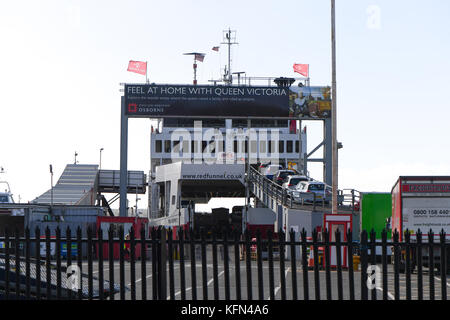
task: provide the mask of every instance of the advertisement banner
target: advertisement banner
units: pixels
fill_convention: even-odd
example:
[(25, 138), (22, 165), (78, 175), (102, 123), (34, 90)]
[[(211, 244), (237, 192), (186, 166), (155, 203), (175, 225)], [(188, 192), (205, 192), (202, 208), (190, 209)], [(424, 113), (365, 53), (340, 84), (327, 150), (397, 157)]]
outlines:
[(330, 117), (331, 106), (330, 87), (267, 87), (184, 85), (125, 84), (125, 101), (126, 107), (125, 114), (130, 117), (149, 116), (164, 118), (165, 117), (219, 117), (258, 118), (295, 118), (304, 117), (319, 118)]

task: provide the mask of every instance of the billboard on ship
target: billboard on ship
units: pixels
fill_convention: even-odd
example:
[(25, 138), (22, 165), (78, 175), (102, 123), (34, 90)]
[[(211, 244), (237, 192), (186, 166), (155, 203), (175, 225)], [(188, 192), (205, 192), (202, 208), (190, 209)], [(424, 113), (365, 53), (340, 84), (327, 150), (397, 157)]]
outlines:
[(258, 87), (234, 86), (174, 85), (132, 84), (125, 84), (125, 101), (126, 107), (125, 114), (130, 117), (210, 117), (255, 118), (288, 118), (292, 119), (305, 118), (322, 118), (331, 116), (330, 87)]

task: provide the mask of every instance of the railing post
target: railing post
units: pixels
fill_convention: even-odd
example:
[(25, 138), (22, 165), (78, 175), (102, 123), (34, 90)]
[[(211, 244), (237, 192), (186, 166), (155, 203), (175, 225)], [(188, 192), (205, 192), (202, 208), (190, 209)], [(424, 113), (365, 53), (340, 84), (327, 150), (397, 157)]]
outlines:
[(435, 269), (434, 262), (434, 232), (430, 229), (429, 233), (428, 234), (428, 243), (429, 255), (428, 259), (429, 277), (429, 295), (430, 295), (429, 299), (431, 300), (435, 300), (435, 293), (434, 272), (434, 267)]
[(165, 228), (164, 227), (159, 229), (160, 241), (159, 246), (160, 250), (159, 277), (159, 287), (158, 285), (159, 292), (158, 294), (159, 300), (166, 300), (167, 298), (167, 279), (166, 275), (167, 255), (167, 250), (166, 245), (167, 233)]
[(147, 300), (147, 286), (146, 265), (147, 261), (146, 248), (146, 234), (147, 234), (146, 230), (147, 226), (146, 224), (142, 224), (141, 226), (140, 233), (141, 255), (141, 277), (142, 281), (141, 286), (141, 298), (143, 301)]
[(399, 280), (400, 264), (400, 256), (401, 252), (400, 251), (399, 236), (399, 232), (395, 229), (393, 236), (394, 256), (394, 294), (395, 300), (399, 300), (400, 298)]
[(417, 276), (418, 299), (419, 300), (423, 300), (423, 274), (422, 243), (422, 233), (420, 229), (418, 229), (416, 233), (417, 242), (416, 251)]
[(368, 243), (367, 234), (366, 230), (363, 230), (361, 234), (361, 249), (360, 247), (361, 255), (361, 300), (367, 300), (368, 296), (367, 279), (367, 270), (368, 264), (367, 249)]
[(383, 296), (383, 300), (388, 300), (388, 287), (387, 282), (388, 278), (387, 271), (387, 233), (386, 229), (383, 229), (381, 234), (382, 240), (382, 282)]
[(406, 298), (407, 300), (411, 300), (411, 266), (410, 259), (411, 261), (411, 256), (410, 249), (411, 251), (410, 242), (410, 233), (408, 229), (405, 232), (405, 260), (405, 268), (406, 288)]
[(446, 279), (448, 267), (446, 261), (447, 263), (446, 250), (446, 233), (444, 229), (442, 229), (440, 235), (440, 260), (441, 282), (441, 300), (447, 300), (447, 283)]
[(304, 298), (305, 302), (309, 300), (309, 288), (308, 275), (307, 244), (307, 233), (305, 229), (303, 228), (301, 233), (302, 249), (302, 259), (303, 279)]

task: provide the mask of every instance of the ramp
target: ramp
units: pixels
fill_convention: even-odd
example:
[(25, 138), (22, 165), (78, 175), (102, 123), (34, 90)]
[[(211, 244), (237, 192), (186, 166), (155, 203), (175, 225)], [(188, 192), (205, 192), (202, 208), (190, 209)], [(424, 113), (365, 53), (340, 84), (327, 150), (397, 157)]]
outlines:
[(52, 192), (53, 194), (53, 204), (72, 205), (95, 205), (97, 190), (98, 165), (68, 164), (53, 189), (46, 192), (32, 201), (32, 203), (41, 204), (52, 204)]

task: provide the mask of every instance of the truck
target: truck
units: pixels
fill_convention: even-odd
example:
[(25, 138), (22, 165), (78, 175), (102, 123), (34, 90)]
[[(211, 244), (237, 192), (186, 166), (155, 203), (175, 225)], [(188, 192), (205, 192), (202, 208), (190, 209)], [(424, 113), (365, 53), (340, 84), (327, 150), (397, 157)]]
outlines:
[[(394, 185), (391, 191), (392, 199), (392, 216), (391, 220), (392, 228), (392, 232), (398, 231), (400, 243), (405, 240), (405, 232), (409, 233), (411, 242), (417, 242), (417, 234), (419, 230), (422, 234), (422, 243), (428, 243), (428, 233), (432, 231), (434, 243), (440, 243), (440, 232), (445, 232), (446, 243), (450, 243), (450, 176), (400, 176)], [(429, 256), (429, 247), (425, 245), (421, 249), (423, 265), (435, 269), (440, 270), (441, 263), (440, 246), (435, 246), (433, 250), (434, 261), (430, 261)], [(416, 247), (411, 246), (411, 269), (414, 270), (417, 260), (417, 256)], [(446, 244), (446, 249), (445, 253), (446, 259), (446, 272), (449, 273), (450, 269), (450, 246)], [(400, 264), (399, 269), (403, 273), (405, 269), (406, 253), (404, 248), (401, 253)]]
[[(376, 241), (380, 242), (382, 238), (382, 231), (386, 229), (387, 225), (387, 221), (392, 215), (392, 197), (390, 192), (360, 192), (360, 230), (366, 230), (369, 235), (371, 231), (374, 230), (376, 234)], [(378, 260), (381, 256), (382, 250), (381, 246), (376, 246), (376, 254)], [(387, 229), (387, 240), (391, 239), (391, 231)]]

